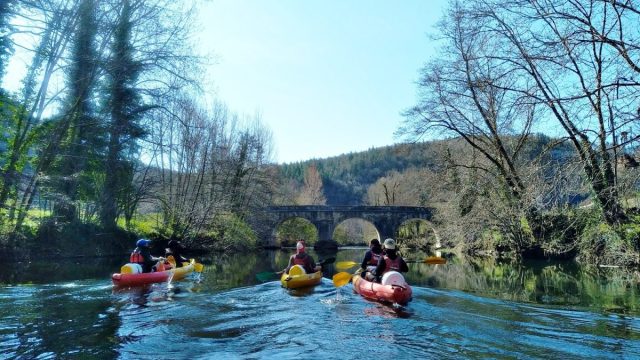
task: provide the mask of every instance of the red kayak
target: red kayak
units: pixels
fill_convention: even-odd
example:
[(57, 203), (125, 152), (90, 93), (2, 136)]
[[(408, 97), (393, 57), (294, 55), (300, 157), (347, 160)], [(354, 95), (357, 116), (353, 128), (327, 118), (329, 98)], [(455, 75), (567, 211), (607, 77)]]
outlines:
[(128, 286), (137, 286), (154, 283), (167, 282), (171, 277), (171, 281), (178, 280), (183, 278), (190, 273), (194, 271), (195, 263), (193, 260), (187, 265), (182, 267), (169, 269), (169, 270), (146, 273), (116, 273), (112, 275), (112, 281), (114, 285), (119, 287)]
[(371, 300), (388, 303), (396, 303), (401, 305), (405, 305), (412, 300), (412, 289), (401, 274), (396, 272), (389, 272), (384, 275), (388, 278), (383, 277), (382, 283), (371, 282), (361, 277), (358, 274), (354, 275), (352, 279), (354, 291), (364, 297)]

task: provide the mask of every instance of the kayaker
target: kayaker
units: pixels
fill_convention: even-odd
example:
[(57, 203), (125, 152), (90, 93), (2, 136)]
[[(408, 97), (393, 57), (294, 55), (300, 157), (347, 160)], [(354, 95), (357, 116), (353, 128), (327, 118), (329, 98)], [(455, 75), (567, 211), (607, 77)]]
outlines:
[(165, 249), (165, 257), (173, 256), (176, 263), (176, 267), (182, 267), (184, 262), (189, 262), (189, 259), (185, 258), (182, 254), (184, 250), (184, 248), (181, 243), (177, 240), (170, 240), (168, 244), (168, 248)]
[(305, 244), (303, 240), (299, 240), (296, 245), (296, 253), (290, 257), (288, 266), (284, 271), (288, 274), (290, 269), (295, 265), (301, 265), (304, 269), (307, 274), (311, 274), (320, 270), (322, 266), (316, 266), (315, 262), (312, 256), (308, 255), (305, 251)]
[(136, 263), (140, 264), (143, 270), (143, 273), (148, 273), (153, 271), (156, 266), (162, 267), (165, 259), (162, 257), (155, 257), (150, 254), (149, 246), (152, 241), (145, 239), (139, 239), (136, 243), (136, 247), (130, 256), (130, 263)]
[(376, 268), (379, 261), (382, 255), (382, 248), (379, 240), (374, 238), (370, 241), (369, 248), (365, 254), (364, 258), (361, 265), (361, 276), (365, 278), (370, 281), (374, 280), (372, 273)]
[(384, 241), (384, 253), (381, 257), (376, 267), (375, 272), (376, 281), (380, 281), (385, 273), (389, 271), (408, 272), (408, 267), (406, 263), (402, 257), (397, 253), (396, 248), (396, 243), (394, 239), (389, 238)]

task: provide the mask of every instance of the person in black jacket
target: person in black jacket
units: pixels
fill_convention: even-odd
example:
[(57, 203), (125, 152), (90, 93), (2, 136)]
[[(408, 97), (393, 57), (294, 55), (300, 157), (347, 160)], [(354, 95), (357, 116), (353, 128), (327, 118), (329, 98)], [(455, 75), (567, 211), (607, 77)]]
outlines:
[(165, 257), (173, 256), (176, 263), (176, 267), (182, 267), (184, 262), (189, 262), (189, 259), (183, 256), (184, 248), (181, 243), (177, 240), (170, 240), (168, 244), (168, 248), (165, 249)]
[(360, 275), (370, 281), (373, 281), (373, 275), (370, 273), (376, 268), (380, 258), (382, 257), (382, 248), (380, 243), (378, 239), (372, 239), (370, 242), (370, 249), (366, 252), (361, 264), (361, 271)]
[(402, 257), (397, 253), (396, 248), (396, 244), (395, 240), (389, 238), (384, 241), (384, 255), (380, 259), (375, 270), (376, 281), (380, 282), (384, 273), (391, 271), (404, 272), (408, 272), (408, 267), (406, 263)]

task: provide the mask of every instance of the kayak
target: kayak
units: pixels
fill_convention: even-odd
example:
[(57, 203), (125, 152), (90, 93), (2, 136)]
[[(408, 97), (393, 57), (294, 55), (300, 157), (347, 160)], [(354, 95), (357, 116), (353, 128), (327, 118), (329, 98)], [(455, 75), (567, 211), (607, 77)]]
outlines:
[(281, 279), (282, 287), (290, 289), (312, 286), (316, 285), (320, 283), (322, 279), (322, 271), (318, 271), (314, 273), (310, 274), (306, 274), (303, 268), (298, 265), (295, 265), (290, 269), (289, 274), (283, 273)]
[(115, 286), (123, 287), (124, 286), (137, 286), (154, 283), (167, 282), (171, 277), (171, 281), (183, 279), (185, 277), (190, 273), (194, 271), (195, 265), (195, 261), (192, 259), (190, 263), (182, 267), (169, 269), (164, 271), (160, 271), (148, 273), (114, 273), (112, 276), (112, 281)]
[(369, 281), (363, 278), (358, 274), (354, 275), (352, 279), (354, 291), (365, 298), (376, 301), (388, 303), (396, 303), (401, 305), (405, 305), (412, 300), (412, 290), (408, 283), (406, 282), (400, 273), (394, 272), (389, 272), (384, 275), (390, 274), (390, 281), (386, 281), (383, 276), (383, 283), (378, 283)]

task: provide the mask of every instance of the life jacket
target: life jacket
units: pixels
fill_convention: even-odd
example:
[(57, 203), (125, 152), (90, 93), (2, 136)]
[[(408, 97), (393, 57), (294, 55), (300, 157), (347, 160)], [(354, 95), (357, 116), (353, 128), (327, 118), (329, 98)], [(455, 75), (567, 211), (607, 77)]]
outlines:
[(294, 265), (300, 265), (304, 267), (307, 263), (307, 257), (305, 256), (299, 257), (296, 255), (294, 255)]
[(387, 255), (384, 255), (384, 260), (386, 264), (383, 274), (390, 271), (395, 271), (399, 272), (401, 267), (400, 256), (397, 256), (394, 260), (390, 259)]
[(312, 273), (314, 269), (311, 269), (308, 256), (305, 254), (304, 256), (300, 257), (296, 255), (292, 256), (294, 257), (293, 261), (293, 265), (299, 265), (303, 267), (307, 273)]
[(144, 264), (144, 258), (138, 249), (136, 249), (131, 253), (130, 257), (130, 261), (128, 262), (133, 263)]
[(371, 252), (371, 258), (368, 265), (377, 266), (378, 263), (381, 256), (382, 256), (381, 254), (377, 254), (372, 251)]

